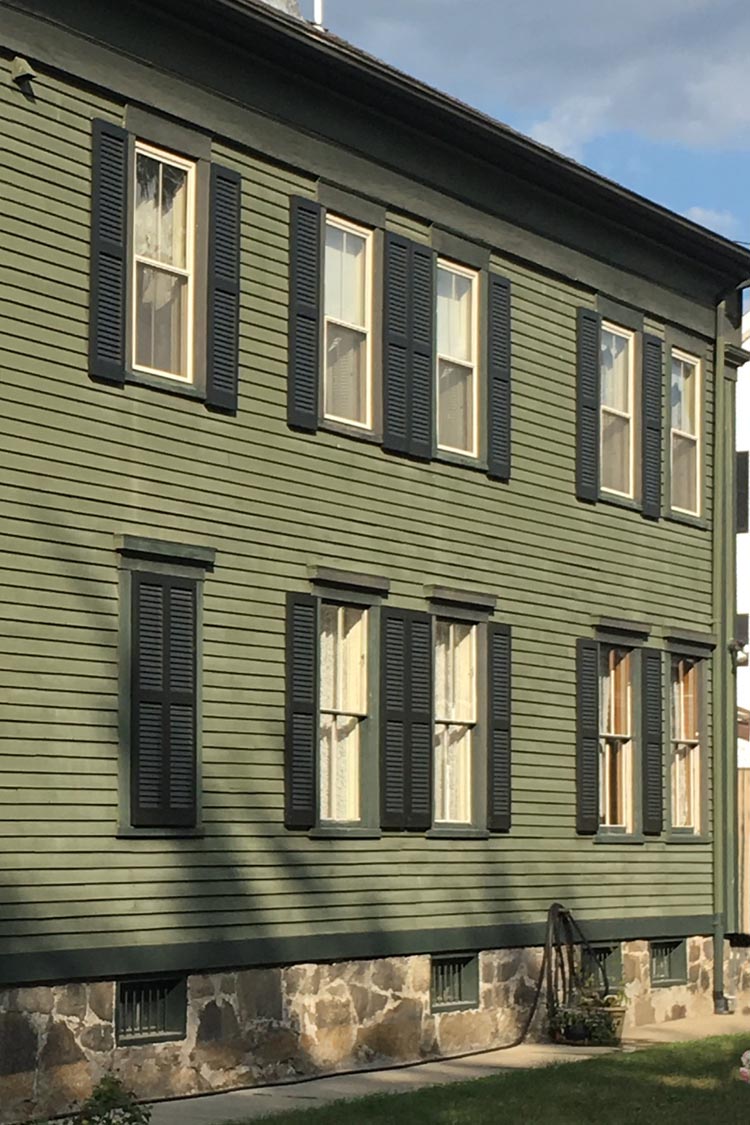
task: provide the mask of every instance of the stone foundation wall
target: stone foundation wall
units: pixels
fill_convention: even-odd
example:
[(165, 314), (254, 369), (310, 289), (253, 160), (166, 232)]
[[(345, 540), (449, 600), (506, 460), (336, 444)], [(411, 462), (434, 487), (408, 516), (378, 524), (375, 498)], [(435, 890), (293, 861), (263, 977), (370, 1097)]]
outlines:
[[(144, 1101), (297, 1079), (321, 1073), (409, 1062), (510, 1044), (521, 1031), (533, 1001), (543, 951), (537, 949), (484, 951), (479, 957), (479, 1007), (468, 1011), (430, 1013), (430, 956), (245, 970), (188, 977), (187, 1033), (183, 1041), (139, 1046), (116, 1045), (114, 1030), (115, 983), (70, 984), (0, 991), (0, 1122), (4, 1125), (64, 1113), (86, 1097), (104, 1072), (113, 1071)], [(688, 940), (688, 983), (667, 988), (651, 987), (648, 942), (623, 943), (624, 989), (627, 999), (626, 1033), (644, 1024), (712, 1013), (712, 942), (706, 938)], [(750, 1013), (750, 950), (726, 950), (726, 992), (737, 996), (737, 1010)], [(529, 1034), (532, 1039), (544, 1038), (544, 996)]]

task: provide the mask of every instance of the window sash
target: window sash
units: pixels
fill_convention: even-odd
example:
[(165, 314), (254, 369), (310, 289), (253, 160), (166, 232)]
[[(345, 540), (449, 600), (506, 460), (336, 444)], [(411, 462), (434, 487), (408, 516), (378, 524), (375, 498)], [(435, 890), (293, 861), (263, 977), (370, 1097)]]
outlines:
[(472, 821), (472, 774), (474, 733), (472, 725), (455, 723), (435, 723), (435, 748), (435, 824), (458, 824), (469, 825)]
[[(476, 668), (477, 664), (477, 632), (475, 626), (438, 619), (435, 624), (435, 723), (469, 726), (476, 724), (477, 706)], [(459, 633), (463, 634), (462, 639), (456, 638)]]
[[(195, 187), (196, 167), (195, 163), (137, 140), (135, 147), (135, 158), (133, 162), (134, 192), (132, 232), (132, 302), (131, 333), (132, 365), (134, 370), (187, 383), (193, 383), (193, 371), (195, 239)], [(186, 172), (185, 245), (185, 267), (156, 259), (136, 251), (137, 242), (135, 196), (137, 189), (137, 163), (139, 154)], [(184, 372), (173, 372), (136, 362), (138, 342), (138, 295), (139, 265), (157, 272), (184, 279), (186, 288), (184, 299), (184, 322), (181, 326), (182, 335), (181, 346), (184, 356)]]
[[(627, 341), (627, 410), (606, 403), (600, 398), (600, 418), (599, 437), (602, 481), (606, 476), (607, 459), (605, 453), (604, 434), (605, 430), (604, 421), (606, 416), (618, 418), (628, 422), (627, 452), (628, 456), (627, 473), (627, 487), (625, 491), (604, 483), (600, 484), (602, 491), (627, 498), (633, 498), (635, 494), (635, 428), (633, 423), (635, 412), (635, 333), (603, 320), (601, 327), (602, 333), (608, 332), (616, 337)], [(602, 363), (600, 355), (600, 368)]]
[(633, 790), (632, 778), (633, 772), (632, 766), (633, 748), (632, 740), (613, 737), (601, 737), (600, 742), (599, 776), (600, 788), (600, 824), (604, 827), (623, 829), (627, 831), (632, 828)]
[[(373, 257), (372, 250), (373, 232), (336, 216), (326, 215), (326, 226), (356, 235), (364, 240), (364, 296), (363, 323), (355, 323), (330, 314), (325, 307), (325, 293), (324, 298), (324, 334), (323, 411), (325, 419), (371, 431), (373, 424), (372, 356)], [(338, 327), (364, 336), (365, 369), (364, 378), (365, 387), (364, 396), (365, 416), (363, 420), (336, 414), (329, 406), (330, 390), (329, 383), (328, 354), (329, 326)]]
[(672, 661), (671, 680), (672, 705), (671, 712), (672, 729), (670, 766), (671, 782), (671, 820), (673, 828), (699, 830), (701, 813), (701, 774), (702, 768), (701, 733), (702, 712), (701, 703), (700, 668), (697, 660), (676, 656)]
[[(695, 432), (672, 425), (673, 408), (670, 408), (670, 454), (671, 506), (672, 510), (695, 516), (700, 515), (701, 509), (702, 476), (701, 463), (702, 397), (701, 393), (702, 381), (701, 363), (699, 358), (673, 348), (671, 355), (672, 361), (692, 367), (694, 372), (692, 380), (693, 414), (695, 421)], [(675, 503), (675, 451), (680, 442), (693, 446), (695, 487), (694, 504), (689, 508)]]
[[(321, 604), (319, 641), (321, 665), (320, 688), (319, 772), (319, 816), (322, 823), (359, 823), (361, 819), (361, 793), (363, 725), (367, 717), (368, 701), (368, 611), (358, 606), (326, 602)], [(325, 671), (326, 659), (330, 667)], [(330, 646), (326, 655), (325, 646)]]
[[(445, 451), (474, 457), (478, 456), (479, 404), (478, 351), (479, 320), (478, 297), (478, 273), (439, 258), (436, 270), (468, 279), (470, 283), (471, 314), (469, 328), (469, 357), (458, 357), (440, 349), (440, 336), (439, 319), (440, 301), (437, 302), (436, 324), (435, 395), (437, 415), (437, 442), (438, 448)], [(440, 379), (442, 366), (446, 364), (469, 373), (471, 382), (470, 411), (468, 421), (470, 426), (471, 440), (465, 448), (441, 440), (441, 410), (441, 386)]]

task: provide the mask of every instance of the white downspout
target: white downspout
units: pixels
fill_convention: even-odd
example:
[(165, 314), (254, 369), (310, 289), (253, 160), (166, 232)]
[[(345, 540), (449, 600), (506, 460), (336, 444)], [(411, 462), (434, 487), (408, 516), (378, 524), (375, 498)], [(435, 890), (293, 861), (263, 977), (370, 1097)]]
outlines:
[(324, 0), (314, 0), (314, 4), (313, 23), (316, 27), (323, 28), (324, 16)]

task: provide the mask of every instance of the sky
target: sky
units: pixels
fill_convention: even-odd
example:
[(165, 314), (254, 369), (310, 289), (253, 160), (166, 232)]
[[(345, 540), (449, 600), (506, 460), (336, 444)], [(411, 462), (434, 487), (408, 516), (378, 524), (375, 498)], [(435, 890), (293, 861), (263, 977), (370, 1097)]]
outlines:
[[(733, 239), (750, 244), (750, 85), (745, 77), (750, 63), (750, 0), (325, 0), (324, 17), (328, 29), (385, 61), (579, 161), (619, 183)], [(300, 0), (304, 16), (312, 17), (312, 0)]]

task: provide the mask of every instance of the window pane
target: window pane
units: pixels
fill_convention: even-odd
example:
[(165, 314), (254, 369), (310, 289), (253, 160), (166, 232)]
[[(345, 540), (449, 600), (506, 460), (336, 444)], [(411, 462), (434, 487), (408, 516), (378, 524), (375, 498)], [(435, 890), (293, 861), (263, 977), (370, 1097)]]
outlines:
[(473, 362), (473, 346), (472, 278), (440, 267), (437, 272), (437, 325), (438, 351), (441, 355), (469, 362)]
[(631, 743), (602, 739), (600, 746), (600, 767), (599, 772), (600, 794), (600, 821), (603, 825), (629, 828), (629, 797), (631, 781)]
[(438, 619), (435, 623), (435, 715), (437, 720), (447, 720), (450, 716), (450, 706), (453, 692), (452, 685), (452, 662), (450, 658), (450, 623)]
[(630, 350), (631, 338), (617, 334), (603, 326), (601, 336), (601, 404), (630, 415)]
[(453, 712), (454, 719), (462, 723), (474, 723), (476, 719), (475, 658), (475, 635), (473, 626), (456, 622), (453, 626), (454, 646), (454, 690), (455, 694)]
[(627, 495), (631, 494), (630, 466), (631, 444), (631, 420), (602, 410), (601, 451), (601, 487)]
[(153, 158), (138, 152), (136, 160), (135, 217), (135, 253), (156, 260), (158, 253), (158, 208), (160, 169), (160, 162)]
[(367, 710), (366, 657), (366, 611), (355, 607), (347, 606), (340, 608), (341, 631), (340, 694), (337, 710), (363, 715)]
[(440, 359), (438, 363), (438, 445), (462, 451), (474, 452), (473, 370)]
[(698, 496), (698, 480), (697, 455), (698, 447), (696, 439), (672, 433), (672, 506), (688, 512), (697, 513), (699, 509)]
[(671, 422), (672, 428), (680, 430), (690, 435), (697, 436), (697, 392), (698, 376), (697, 365), (673, 356), (672, 361), (671, 396)]
[(320, 707), (325, 710), (336, 710), (337, 653), (338, 609), (335, 605), (323, 603), (320, 608)]
[(441, 725), (436, 727), (435, 740), (435, 821), (467, 824), (471, 822), (471, 730), (466, 726)]
[(673, 823), (675, 827), (692, 827), (693, 822), (691, 813), (693, 805), (691, 789), (691, 750), (687, 748), (678, 748), (674, 750), (673, 761), (672, 784), (672, 797)]
[(136, 308), (136, 347), (135, 361), (137, 365), (176, 375), (185, 375), (187, 371), (186, 345), (187, 299), (187, 279), (166, 273), (157, 269), (137, 263)]
[(360, 721), (354, 718), (323, 716), (321, 718), (320, 759), (320, 815), (322, 820), (343, 821), (356, 821), (360, 819), (359, 802), (359, 743)]
[(631, 655), (628, 650), (602, 646), (600, 658), (600, 694), (601, 730), (602, 735), (617, 735), (629, 737), (631, 732)]
[(182, 268), (186, 267), (188, 174), (187, 169), (168, 164), (144, 153), (136, 153), (135, 254)]
[(365, 334), (341, 326), (330, 321), (326, 324), (326, 364), (325, 413), (330, 416), (362, 424), (367, 424), (367, 338)]
[(328, 223), (326, 227), (325, 270), (325, 312), (327, 316), (362, 328), (366, 327), (366, 253), (367, 241), (365, 237)]
[(188, 179), (188, 173), (186, 169), (167, 164), (162, 164), (161, 205), (161, 221), (159, 255), (159, 260), (181, 268), (186, 268)]

